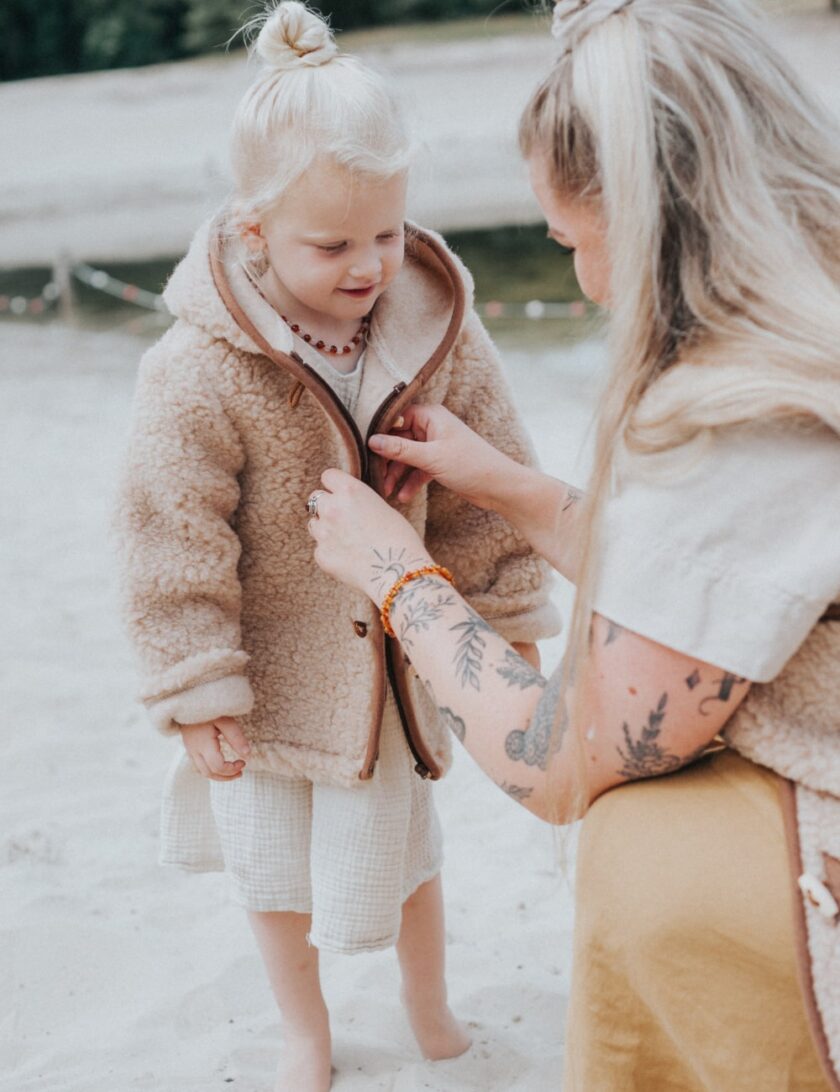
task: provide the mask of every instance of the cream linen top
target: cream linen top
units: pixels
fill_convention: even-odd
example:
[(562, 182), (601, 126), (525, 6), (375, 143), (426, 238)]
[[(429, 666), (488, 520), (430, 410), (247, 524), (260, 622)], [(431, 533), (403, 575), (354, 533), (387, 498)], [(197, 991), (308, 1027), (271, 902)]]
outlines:
[(605, 617), (659, 643), (757, 683), (773, 680), (803, 641), (828, 604), (840, 598), (840, 436), (823, 425), (763, 424), (721, 429), (693, 459), (680, 451), (629, 459), (604, 513), (601, 567), (593, 606)]

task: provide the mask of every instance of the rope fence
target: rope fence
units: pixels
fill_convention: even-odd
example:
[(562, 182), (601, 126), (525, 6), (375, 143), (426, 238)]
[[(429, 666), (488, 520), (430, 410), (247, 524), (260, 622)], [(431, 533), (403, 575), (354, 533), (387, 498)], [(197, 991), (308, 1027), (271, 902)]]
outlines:
[[(167, 311), (161, 295), (115, 277), (86, 263), (76, 263), (61, 270), (34, 296), (0, 294), (0, 314), (9, 313), (16, 316), (41, 315), (64, 302), (69, 307), (72, 303), (72, 278), (99, 292), (126, 303), (132, 304), (149, 311), (163, 313)], [(479, 314), (485, 319), (525, 319), (529, 320), (586, 318), (596, 312), (597, 308), (583, 300), (563, 302), (532, 299), (526, 302), (489, 301), (477, 307)]]

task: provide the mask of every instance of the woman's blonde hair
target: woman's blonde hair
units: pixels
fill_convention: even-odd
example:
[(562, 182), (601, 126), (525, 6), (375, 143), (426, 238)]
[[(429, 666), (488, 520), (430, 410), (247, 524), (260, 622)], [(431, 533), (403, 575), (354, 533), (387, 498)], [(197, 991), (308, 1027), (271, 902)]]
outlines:
[(556, 190), (567, 197), (598, 200), (606, 222), (611, 268), (610, 309), (611, 375), (599, 408), (595, 456), (584, 520), (578, 593), (570, 629), (567, 678), (587, 651), (598, 566), (598, 529), (604, 502), (624, 461), (704, 441), (720, 428), (765, 419), (800, 418), (823, 422), (840, 433), (840, 128), (809, 96), (767, 40), (753, 6), (741, 0), (562, 0), (553, 11), (560, 56), (527, 105), (520, 124), (520, 146), (525, 156), (546, 155)]
[(319, 158), (326, 158), (360, 175), (383, 179), (404, 171), (409, 164), (411, 148), (398, 105), (381, 77), (359, 60), (339, 51), (328, 24), (304, 3), (288, 0), (269, 6), (242, 28), (253, 52), (263, 63), (262, 71), (241, 100), (233, 122), (231, 153), (235, 189), (229, 204), (231, 213), (238, 222), (258, 221), (281, 200), (283, 193)]

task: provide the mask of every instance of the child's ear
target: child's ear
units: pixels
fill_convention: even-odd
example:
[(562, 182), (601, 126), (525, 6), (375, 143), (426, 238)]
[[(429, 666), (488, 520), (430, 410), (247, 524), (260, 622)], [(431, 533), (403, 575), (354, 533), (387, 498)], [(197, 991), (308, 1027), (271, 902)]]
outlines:
[(265, 240), (261, 232), (261, 225), (258, 223), (241, 224), (240, 233), (247, 249), (253, 254), (259, 254), (263, 252), (265, 248)]

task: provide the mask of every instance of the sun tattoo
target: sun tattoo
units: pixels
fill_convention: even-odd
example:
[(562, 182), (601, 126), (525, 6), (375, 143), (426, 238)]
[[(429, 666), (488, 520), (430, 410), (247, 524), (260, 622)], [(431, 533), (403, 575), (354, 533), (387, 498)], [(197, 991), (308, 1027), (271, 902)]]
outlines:
[(422, 559), (416, 558), (410, 561), (406, 561), (406, 548), (404, 547), (397, 551), (389, 547), (386, 556), (374, 547), (373, 551), (377, 559), (371, 566), (374, 574), (371, 579), (371, 583), (375, 584), (380, 595), (393, 586), (409, 569), (422, 563)]

